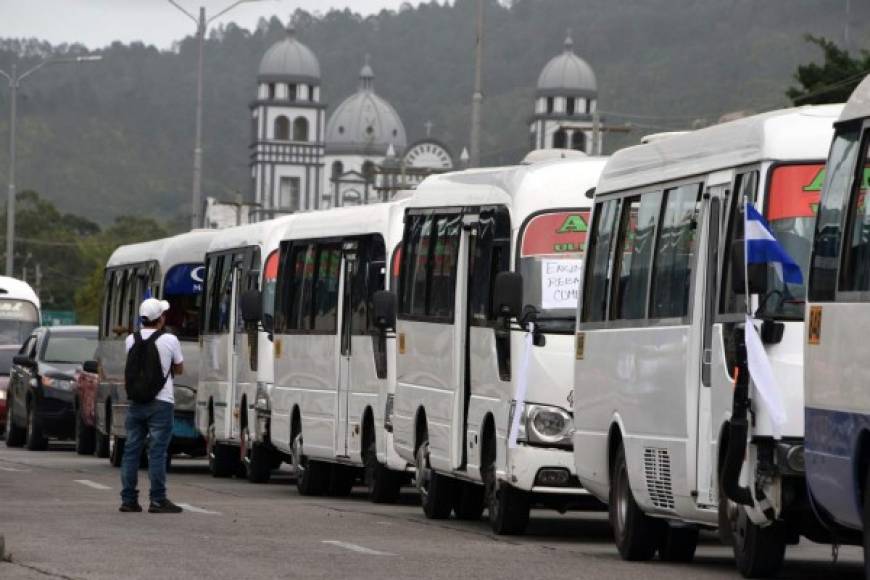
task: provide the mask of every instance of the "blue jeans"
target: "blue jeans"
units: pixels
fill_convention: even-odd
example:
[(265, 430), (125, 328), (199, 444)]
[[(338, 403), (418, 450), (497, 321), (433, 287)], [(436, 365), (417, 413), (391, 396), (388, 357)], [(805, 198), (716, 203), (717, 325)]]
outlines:
[(143, 445), (145, 444), (146, 436), (150, 435), (150, 442), (148, 451), (150, 486), (150, 502), (158, 502), (166, 499), (166, 455), (173, 432), (174, 414), (174, 405), (157, 399), (145, 404), (130, 402), (127, 412), (125, 425), (127, 436), (122, 460), (121, 471), (122, 488), (121, 497), (123, 503), (134, 503), (138, 501), (138, 472)]

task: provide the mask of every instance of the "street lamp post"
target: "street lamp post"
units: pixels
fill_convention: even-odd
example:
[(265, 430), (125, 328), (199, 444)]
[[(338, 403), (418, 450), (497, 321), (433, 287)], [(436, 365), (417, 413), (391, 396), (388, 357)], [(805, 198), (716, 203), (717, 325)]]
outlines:
[(98, 61), (103, 58), (98, 55), (54, 58), (48, 58), (43, 60), (19, 75), (17, 71), (17, 65), (13, 63), (9, 74), (0, 69), (0, 75), (7, 80), (10, 91), (9, 152), (7, 214), (5, 274), (10, 277), (14, 275), (14, 248), (16, 185), (15, 181), (16, 157), (17, 107), (17, 92), (23, 80), (44, 66), (51, 64), (76, 63), (94, 61)]
[(255, 2), (263, 0), (238, 0), (211, 17), (207, 19), (205, 7), (201, 5), (197, 18), (175, 0), (168, 0), (169, 3), (188, 17), (196, 24), (198, 48), (197, 79), (196, 107), (195, 116), (195, 139), (193, 155), (193, 169), (191, 229), (200, 228), (202, 219), (200, 215), (202, 203), (201, 195), (202, 165), (202, 123), (203, 101), (203, 61), (205, 37), (206, 30), (211, 23), (237, 6), (244, 3)]

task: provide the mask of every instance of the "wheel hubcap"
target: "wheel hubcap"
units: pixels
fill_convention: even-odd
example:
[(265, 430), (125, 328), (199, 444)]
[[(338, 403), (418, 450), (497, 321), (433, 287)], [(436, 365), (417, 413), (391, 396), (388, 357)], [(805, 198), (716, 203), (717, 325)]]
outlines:
[(299, 482), (303, 477), (305, 473), (305, 467), (302, 455), (302, 439), (300, 434), (294, 439), (293, 448), (293, 460), (294, 470), (296, 474), (297, 482)]
[(415, 474), (416, 486), (424, 501), (428, 498), (429, 490), (429, 486), (431, 478), (431, 470), (428, 464), (428, 443), (420, 446), (417, 453), (417, 459), (415, 469)]
[(619, 472), (617, 500), (616, 502), (617, 528), (617, 532), (620, 536), (624, 535), (625, 526), (627, 518), (628, 506), (628, 484), (624, 469)]

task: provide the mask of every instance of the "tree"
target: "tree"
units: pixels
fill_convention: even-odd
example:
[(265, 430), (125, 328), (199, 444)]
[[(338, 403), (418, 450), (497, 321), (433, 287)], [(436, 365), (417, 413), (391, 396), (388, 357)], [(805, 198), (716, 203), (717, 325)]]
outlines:
[(860, 58), (852, 58), (848, 52), (838, 47), (834, 42), (824, 38), (806, 34), (806, 40), (820, 48), (824, 56), (824, 64), (820, 65), (813, 63), (798, 66), (794, 78), (800, 83), (800, 87), (791, 87), (785, 92), (795, 105), (838, 103), (847, 101), (852, 92), (870, 70), (870, 53), (862, 49)]
[(90, 237), (81, 242), (80, 249), (83, 259), (86, 263), (86, 277), (75, 293), (75, 305), (78, 319), (81, 323), (98, 324), (104, 289), (104, 270), (106, 262), (114, 250), (123, 245), (163, 238), (169, 233), (153, 219), (130, 216), (121, 216), (115, 220), (114, 224), (101, 233)]

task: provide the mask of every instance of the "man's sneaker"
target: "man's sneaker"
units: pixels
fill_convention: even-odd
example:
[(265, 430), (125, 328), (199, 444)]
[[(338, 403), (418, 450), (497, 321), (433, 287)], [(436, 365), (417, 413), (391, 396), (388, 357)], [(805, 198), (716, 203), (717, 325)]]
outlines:
[(184, 509), (167, 499), (159, 501), (152, 501), (149, 506), (148, 513), (181, 513)]
[(143, 512), (142, 508), (137, 502), (132, 503), (122, 503), (119, 509), (120, 512)]

